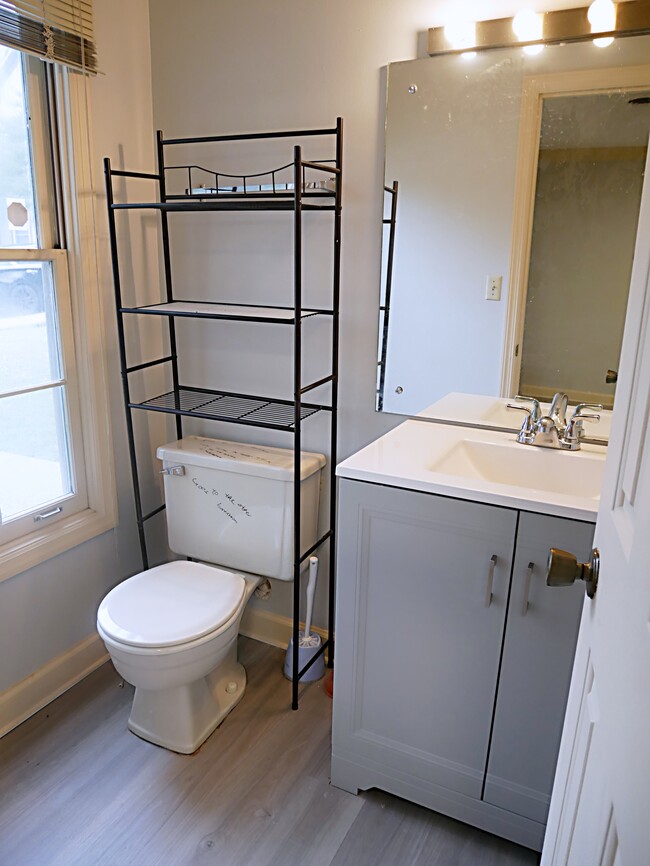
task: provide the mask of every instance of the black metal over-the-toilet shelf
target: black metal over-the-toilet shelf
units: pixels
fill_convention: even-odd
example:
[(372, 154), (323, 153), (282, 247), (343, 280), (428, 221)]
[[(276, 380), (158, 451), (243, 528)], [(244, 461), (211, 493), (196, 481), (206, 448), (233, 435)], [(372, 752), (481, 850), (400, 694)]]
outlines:
[[(330, 545), (328, 637), (307, 664), (299, 670), (299, 652), (293, 654), (292, 708), (297, 710), (300, 678), (326, 650), (330, 668), (333, 664), (336, 485), (340, 269), (342, 162), (342, 121), (339, 117), (334, 128), (167, 139), (157, 132), (157, 173), (146, 173), (113, 169), (107, 157), (104, 162), (121, 370), (136, 514), (144, 569), (149, 567), (145, 524), (165, 508), (165, 504), (143, 514), (134, 425), (134, 409), (175, 415), (177, 437), (182, 436), (184, 416), (283, 431), (293, 435), (294, 481), (293, 646), (299, 646), (301, 572), (306, 559), (326, 542)], [(289, 211), (293, 213), (293, 306), (275, 306), (175, 298), (171, 265), (169, 214), (205, 211)], [(182, 317), (291, 326), (293, 330), (293, 400), (287, 400), (180, 384), (175, 320)], [(193, 164), (167, 165), (165, 158), (174, 147), (278, 139), (300, 139), (315, 137), (333, 142), (334, 158), (316, 161), (303, 160), (302, 146), (293, 144), (293, 160), (269, 172), (235, 176)], [(118, 211), (149, 210), (159, 213), (164, 271), (164, 301), (143, 306), (123, 305), (117, 225)], [(301, 495), (300, 468), (302, 425), (307, 419), (324, 412), (329, 416), (330, 442), (329, 469), (329, 523), (325, 533), (307, 550), (300, 550)], [(326, 307), (303, 307), (303, 220), (309, 211), (330, 211), (333, 217), (332, 300)], [(169, 353), (161, 358), (129, 366), (124, 318), (128, 315), (163, 316), (168, 322)], [(329, 374), (315, 382), (302, 383), (302, 324), (306, 318), (323, 315), (331, 320), (331, 366)], [(166, 365), (171, 371), (171, 390), (136, 402), (131, 396), (130, 375), (137, 371)], [(155, 200), (115, 202), (113, 178), (151, 180), (157, 184)], [(319, 389), (328, 391), (327, 401), (307, 402), (304, 395)], [(181, 192), (168, 191), (171, 179), (177, 182), (180, 174), (184, 187)]]

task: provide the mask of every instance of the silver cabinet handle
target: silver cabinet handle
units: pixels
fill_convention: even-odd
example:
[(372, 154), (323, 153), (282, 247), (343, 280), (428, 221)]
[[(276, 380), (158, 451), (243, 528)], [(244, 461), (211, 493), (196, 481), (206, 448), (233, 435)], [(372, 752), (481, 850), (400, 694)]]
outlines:
[(491, 604), (493, 596), (493, 591), (492, 593), (494, 574), (495, 568), (497, 564), (497, 556), (495, 553), (490, 559), (490, 563), (485, 594), (485, 608), (489, 607)]
[(529, 606), (529, 595), (532, 577), (535, 566), (533, 562), (529, 562), (524, 583), (524, 588), (521, 612), (521, 616), (526, 616)]

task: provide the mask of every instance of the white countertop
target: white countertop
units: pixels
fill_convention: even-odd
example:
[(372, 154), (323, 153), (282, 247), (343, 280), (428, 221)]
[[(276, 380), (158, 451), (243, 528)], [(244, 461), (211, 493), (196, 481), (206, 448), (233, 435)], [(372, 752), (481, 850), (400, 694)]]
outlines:
[(522, 445), (516, 442), (516, 434), (409, 420), (340, 463), (336, 473), (340, 477), (552, 515), (596, 522), (606, 450), (603, 446), (583, 445), (581, 450), (572, 452)]

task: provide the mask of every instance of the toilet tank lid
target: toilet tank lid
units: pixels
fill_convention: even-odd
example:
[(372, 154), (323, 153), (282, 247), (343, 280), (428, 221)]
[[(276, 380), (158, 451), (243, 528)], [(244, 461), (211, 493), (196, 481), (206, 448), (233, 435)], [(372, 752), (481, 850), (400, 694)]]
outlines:
[(108, 593), (99, 607), (97, 619), (98, 625), (108, 637), (132, 646), (145, 647), (171, 646), (189, 642), (216, 630), (230, 620), (239, 608), (244, 597), (246, 584), (242, 575), (200, 563), (181, 560), (154, 567), (125, 580)]
[[(294, 450), (267, 446), (263, 446), (197, 436), (189, 436), (157, 448), (157, 457), (165, 461), (188, 465), (199, 466), (241, 474), (272, 478), (276, 480), (292, 480), (294, 476)], [(301, 452), (301, 480), (306, 479), (321, 469), (326, 463), (325, 457), (321, 454), (309, 452)]]

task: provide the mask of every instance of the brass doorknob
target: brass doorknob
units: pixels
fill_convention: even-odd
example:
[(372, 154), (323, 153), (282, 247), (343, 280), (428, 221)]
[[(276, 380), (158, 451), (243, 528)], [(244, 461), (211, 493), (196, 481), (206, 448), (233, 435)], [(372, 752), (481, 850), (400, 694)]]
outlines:
[(584, 580), (587, 596), (592, 599), (597, 591), (599, 572), (600, 558), (598, 548), (593, 548), (589, 563), (579, 563), (576, 557), (572, 554), (563, 550), (551, 548), (547, 564), (546, 580), (547, 586), (565, 586), (572, 585), (576, 579)]

